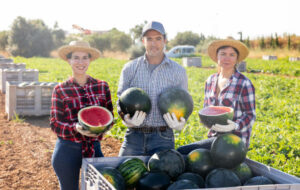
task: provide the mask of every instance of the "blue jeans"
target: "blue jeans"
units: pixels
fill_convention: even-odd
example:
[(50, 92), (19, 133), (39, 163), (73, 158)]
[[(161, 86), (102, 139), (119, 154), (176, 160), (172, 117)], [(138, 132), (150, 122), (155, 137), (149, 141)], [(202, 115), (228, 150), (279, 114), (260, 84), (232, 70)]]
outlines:
[(211, 146), (212, 142), (217, 138), (215, 137), (210, 137), (212, 138), (205, 139), (197, 142), (182, 146), (178, 148), (177, 147), (177, 151), (181, 153), (182, 154), (188, 154), (192, 151), (199, 148), (202, 148), (210, 150), (211, 148)]
[(157, 131), (149, 133), (147, 133), (140, 131), (133, 130), (129, 128), (126, 132), (125, 136), (124, 141), (120, 150), (119, 155), (120, 156), (150, 156), (156, 152), (164, 150), (173, 149), (174, 149), (175, 146), (174, 141), (174, 134), (172, 130), (168, 128), (166, 131), (160, 132), (162, 131)]
[[(68, 140), (64, 140), (60, 138), (58, 138), (56, 142), (56, 144), (52, 157), (52, 165), (57, 176), (59, 181), (60, 187), (61, 190), (78, 190), (79, 182), (80, 169), (82, 164), (82, 143), (76, 143)], [(94, 142), (95, 156), (96, 157), (103, 157), (103, 155), (101, 151), (100, 142), (96, 141), (98, 142)]]

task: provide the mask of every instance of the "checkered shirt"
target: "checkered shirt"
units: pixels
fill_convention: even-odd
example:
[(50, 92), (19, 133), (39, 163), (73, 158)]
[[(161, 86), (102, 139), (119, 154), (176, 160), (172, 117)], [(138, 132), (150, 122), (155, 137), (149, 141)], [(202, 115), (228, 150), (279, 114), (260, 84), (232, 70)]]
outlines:
[[(157, 104), (158, 98), (161, 92), (166, 89), (172, 87), (179, 87), (187, 91), (188, 87), (187, 76), (185, 69), (181, 66), (175, 62), (171, 60), (165, 56), (162, 62), (151, 72), (148, 62), (145, 55), (144, 55), (124, 65), (120, 78), (117, 94), (119, 98), (123, 91), (131, 87), (137, 87), (143, 89), (149, 96), (151, 100), (152, 108), (150, 112), (145, 119), (143, 123), (138, 127), (150, 126), (152, 127), (165, 126), (167, 125), (162, 116), (160, 112)], [(118, 110), (120, 114), (120, 108), (118, 105)]]
[(82, 87), (71, 78), (68, 80), (55, 86), (52, 95), (52, 101), (50, 121), (51, 128), (57, 136), (65, 140), (68, 140), (79, 143), (82, 143), (82, 151), (83, 157), (91, 157), (94, 155), (94, 151), (93, 142), (97, 141), (102, 139), (102, 135), (96, 138), (84, 136), (79, 133), (75, 130), (76, 123), (78, 122), (77, 114), (80, 109), (88, 106), (95, 105), (105, 107), (113, 113), (113, 108), (111, 100), (111, 96), (108, 84), (104, 81), (94, 79), (89, 76), (86, 84)]
[[(251, 131), (252, 131), (252, 127), (256, 118), (255, 107), (255, 90), (253, 85), (249, 79), (245, 76), (237, 71), (231, 76), (228, 82), (224, 89), (220, 93), (218, 98), (216, 95), (217, 85), (217, 81), (219, 74), (214, 74), (209, 77), (206, 82), (205, 87), (205, 91), (204, 108), (211, 105), (218, 106), (226, 106), (234, 108), (234, 114), (233, 121), (238, 124), (238, 129), (233, 132), (235, 134), (241, 137), (246, 146), (249, 147)], [(207, 137), (217, 136), (217, 132), (210, 130)]]

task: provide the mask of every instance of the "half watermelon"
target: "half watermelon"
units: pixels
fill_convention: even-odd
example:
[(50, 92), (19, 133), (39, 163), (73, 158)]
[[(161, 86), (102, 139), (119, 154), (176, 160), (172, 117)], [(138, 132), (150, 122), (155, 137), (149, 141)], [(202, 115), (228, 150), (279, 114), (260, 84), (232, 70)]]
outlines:
[(99, 106), (88, 106), (90, 107), (82, 108), (78, 113), (78, 119), (79, 123), (85, 130), (89, 130), (91, 133), (96, 134), (100, 134), (105, 132), (109, 130), (111, 125), (113, 121), (113, 116), (111, 112), (107, 109), (103, 107)]
[(199, 111), (199, 116), (201, 121), (206, 127), (210, 128), (215, 124), (228, 125), (227, 120), (232, 120), (233, 118), (234, 111), (233, 108), (229, 107), (221, 106), (208, 106), (210, 107), (206, 107)]

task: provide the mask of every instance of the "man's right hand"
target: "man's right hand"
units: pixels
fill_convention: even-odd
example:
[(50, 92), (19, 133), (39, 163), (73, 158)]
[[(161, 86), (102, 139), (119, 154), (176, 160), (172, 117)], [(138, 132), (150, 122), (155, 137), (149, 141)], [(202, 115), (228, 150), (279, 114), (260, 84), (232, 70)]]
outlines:
[(135, 127), (140, 126), (143, 122), (146, 116), (146, 113), (142, 111), (136, 111), (133, 117), (131, 119), (129, 114), (126, 114), (124, 117), (123, 124), (128, 127)]

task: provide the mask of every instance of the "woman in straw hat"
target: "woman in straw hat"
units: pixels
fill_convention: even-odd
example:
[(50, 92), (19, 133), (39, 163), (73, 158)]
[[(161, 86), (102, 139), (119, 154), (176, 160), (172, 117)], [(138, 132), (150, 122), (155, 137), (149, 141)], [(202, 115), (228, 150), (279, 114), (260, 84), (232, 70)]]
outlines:
[(104, 157), (101, 151), (100, 142), (103, 134), (97, 135), (91, 133), (83, 129), (78, 123), (77, 114), (80, 109), (92, 105), (97, 105), (105, 107), (113, 113), (113, 109), (109, 87), (107, 82), (95, 79), (86, 74), (91, 61), (93, 61), (100, 56), (100, 52), (96, 49), (91, 47), (87, 42), (79, 41), (72, 41), (69, 45), (63, 46), (58, 50), (59, 57), (68, 62), (72, 70), (72, 76), (66, 81), (60, 84), (55, 87), (52, 96), (52, 102), (50, 122), (51, 128), (58, 137), (52, 157), (52, 164), (60, 183), (61, 190), (78, 189), (79, 175), (83, 157)]
[(255, 90), (250, 80), (236, 69), (237, 64), (244, 60), (248, 55), (249, 52), (247, 47), (239, 41), (230, 39), (218, 40), (211, 43), (208, 48), (208, 54), (213, 61), (217, 63), (218, 72), (210, 76), (207, 80), (205, 86), (205, 92), (204, 107), (213, 106), (223, 106), (232, 107), (234, 110), (234, 116), (232, 121), (228, 119), (228, 125), (221, 125), (217, 124), (213, 125), (208, 134), (209, 138), (186, 146), (181, 147), (177, 150), (186, 153), (196, 148), (205, 148), (210, 149), (211, 144), (218, 134), (226, 132), (231, 132), (242, 138), (242, 139), (248, 149), (249, 145), (252, 127), (256, 118), (255, 107)]

